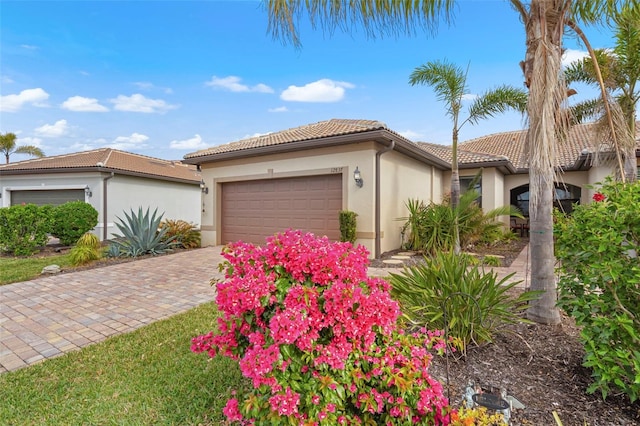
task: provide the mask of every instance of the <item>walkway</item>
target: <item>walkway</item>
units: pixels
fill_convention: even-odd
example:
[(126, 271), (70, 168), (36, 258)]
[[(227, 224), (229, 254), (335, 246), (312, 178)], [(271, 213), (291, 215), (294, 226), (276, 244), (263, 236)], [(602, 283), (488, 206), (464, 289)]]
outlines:
[[(210, 279), (223, 277), (216, 266), (222, 261), (219, 246), (206, 248), (100, 268), (39, 278), (30, 281), (0, 286), (0, 373), (19, 369), (46, 359), (98, 342), (115, 335), (132, 331), (147, 324), (177, 314), (214, 299), (214, 290), (210, 283)], [(526, 248), (513, 263), (511, 268), (493, 268), (501, 277), (511, 272), (516, 272), (515, 280), (525, 280), (527, 255)], [(379, 269), (370, 268), (369, 273), (373, 276), (385, 276), (394, 270), (389, 268)]]

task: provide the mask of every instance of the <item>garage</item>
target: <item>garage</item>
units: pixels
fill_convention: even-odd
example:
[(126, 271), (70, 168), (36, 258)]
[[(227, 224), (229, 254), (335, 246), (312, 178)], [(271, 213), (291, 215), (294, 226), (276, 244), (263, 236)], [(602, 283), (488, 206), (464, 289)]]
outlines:
[(339, 212), (342, 208), (342, 174), (336, 174), (222, 183), (221, 227), (222, 243), (239, 240), (259, 244), (264, 243), (266, 237), (290, 228), (311, 232), (319, 236), (325, 235), (335, 241), (340, 240), (339, 221)]
[(70, 201), (85, 201), (85, 193), (84, 189), (66, 189), (64, 190), (15, 190), (11, 191), (11, 205), (29, 204), (44, 205), (60, 205)]

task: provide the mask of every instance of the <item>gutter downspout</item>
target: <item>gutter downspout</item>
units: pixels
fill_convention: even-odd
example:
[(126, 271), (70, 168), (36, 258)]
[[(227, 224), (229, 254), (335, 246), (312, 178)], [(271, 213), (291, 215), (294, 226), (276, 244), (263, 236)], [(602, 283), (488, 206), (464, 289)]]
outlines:
[(107, 198), (108, 200), (107, 193), (107, 181), (114, 177), (114, 172), (111, 172), (110, 176), (103, 178), (103, 185), (102, 192), (103, 198), (102, 202), (103, 206), (103, 241), (107, 240)]
[(376, 184), (375, 193), (375, 259), (379, 258), (381, 254), (381, 216), (380, 209), (381, 211), (380, 178), (380, 159), (381, 155), (394, 149), (395, 145), (395, 141), (392, 139), (390, 145), (381, 150), (376, 152), (375, 163), (375, 186)]

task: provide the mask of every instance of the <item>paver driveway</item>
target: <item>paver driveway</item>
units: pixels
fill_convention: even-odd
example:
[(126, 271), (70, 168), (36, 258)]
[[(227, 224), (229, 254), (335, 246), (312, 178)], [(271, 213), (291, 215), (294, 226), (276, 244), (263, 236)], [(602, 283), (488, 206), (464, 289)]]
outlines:
[(105, 339), (111, 336), (133, 330), (150, 323), (187, 310), (200, 304), (213, 300), (215, 296), (214, 288), (210, 284), (210, 279), (222, 276), (217, 267), (222, 258), (220, 254), (221, 247), (208, 247), (200, 249), (83, 271), (43, 277), (30, 281), (0, 286), (0, 373), (17, 369)]

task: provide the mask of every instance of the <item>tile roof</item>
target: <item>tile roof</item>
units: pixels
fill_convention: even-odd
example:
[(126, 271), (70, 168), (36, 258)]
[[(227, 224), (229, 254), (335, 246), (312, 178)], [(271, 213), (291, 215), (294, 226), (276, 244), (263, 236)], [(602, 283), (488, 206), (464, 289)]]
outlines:
[[(458, 151), (458, 161), (460, 165), (467, 164), (480, 166), (484, 163), (506, 162), (510, 160), (504, 155), (495, 155), (462, 150), (459, 144)], [(450, 146), (424, 142), (417, 142), (416, 144), (422, 149), (440, 158), (449, 163), (452, 163), (452, 150)]]
[[(479, 154), (505, 155), (517, 169), (524, 170), (528, 169), (528, 154), (525, 148), (525, 141), (527, 130), (520, 130), (493, 134), (469, 140), (459, 144), (459, 149)], [(592, 151), (594, 140), (593, 123), (574, 125), (570, 130), (566, 139), (559, 141), (556, 146), (557, 166), (566, 169), (572, 168), (584, 150)]]
[(199, 183), (200, 179), (194, 166), (184, 164), (178, 161), (172, 161), (155, 158), (108, 148), (102, 148), (94, 150), (27, 160), (0, 166), (0, 175), (32, 173), (87, 171), (87, 170), (120, 172), (124, 174), (129, 174), (167, 180), (185, 181)]
[(297, 142), (343, 135), (355, 134), (375, 130), (385, 130), (390, 131), (385, 124), (379, 121), (371, 120), (347, 119), (332, 119), (272, 133), (212, 147), (185, 155), (184, 159), (189, 159), (218, 154), (284, 144), (292, 142)]

